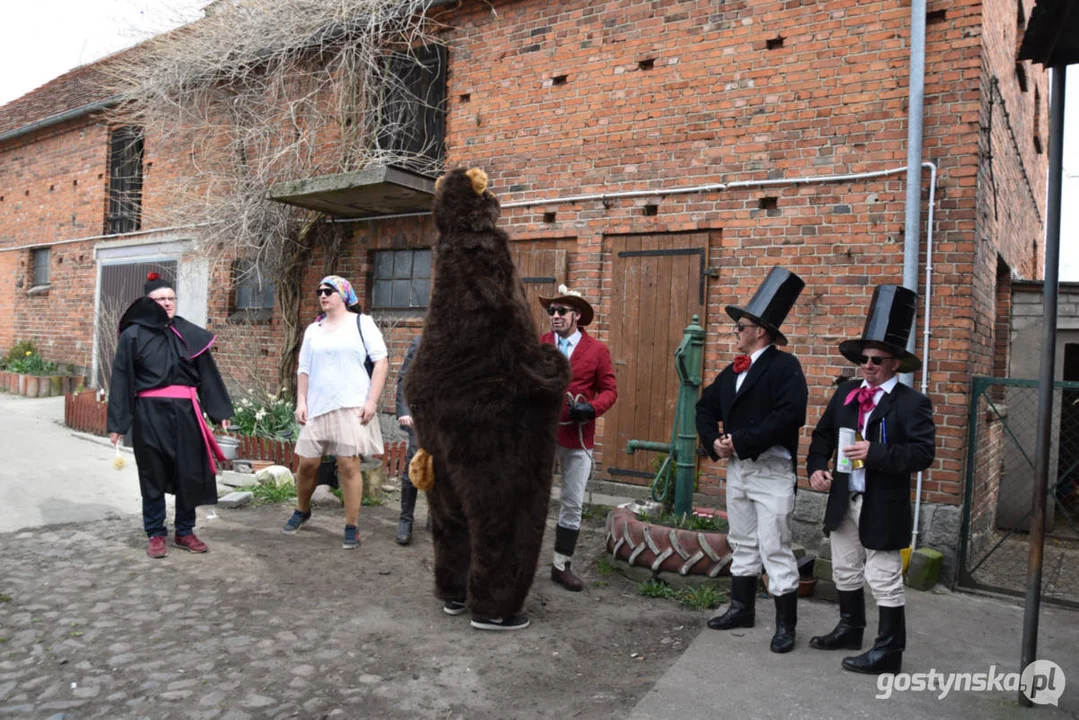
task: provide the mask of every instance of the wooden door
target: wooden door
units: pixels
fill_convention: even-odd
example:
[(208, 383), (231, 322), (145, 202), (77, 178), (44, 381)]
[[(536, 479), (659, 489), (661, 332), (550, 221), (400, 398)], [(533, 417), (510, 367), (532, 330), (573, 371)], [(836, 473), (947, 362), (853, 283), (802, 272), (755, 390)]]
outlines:
[(569, 252), (575, 243), (572, 239), (515, 242), (511, 244), (511, 251), (525, 290), (527, 300), (537, 324), (537, 329), (540, 335), (550, 330), (549, 318), (537, 299), (541, 296), (550, 297), (555, 296), (559, 285), (567, 283)]
[(708, 232), (617, 237), (608, 241), (612, 257), (611, 297), (606, 305), (609, 319), (609, 344), (618, 384), (619, 400), (604, 417), (603, 442), (603, 469), (613, 480), (647, 486), (654, 476), (653, 463), (657, 453), (639, 452), (631, 456), (625, 452), (628, 441), (634, 439), (670, 443), (679, 388), (673, 356), (693, 315), (697, 315), (702, 326), (707, 327), (704, 283), (709, 244)]
[(96, 323), (97, 337), (97, 388), (108, 388), (116, 347), (118, 323), (124, 311), (138, 298), (143, 295), (144, 286), (148, 272), (156, 272), (176, 286), (177, 282), (177, 263), (173, 261), (152, 261), (121, 264), (103, 264), (100, 268), (100, 281)]

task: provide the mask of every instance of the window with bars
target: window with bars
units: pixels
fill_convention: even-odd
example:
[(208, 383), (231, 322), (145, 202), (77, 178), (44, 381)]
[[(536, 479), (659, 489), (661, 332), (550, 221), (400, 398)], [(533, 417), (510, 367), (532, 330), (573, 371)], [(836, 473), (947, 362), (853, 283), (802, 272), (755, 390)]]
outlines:
[(33, 270), (32, 287), (46, 286), (50, 284), (51, 248), (40, 248), (32, 250), (32, 262)]
[(428, 302), (431, 282), (432, 252), (429, 248), (415, 250), (398, 250), (376, 251), (374, 256), (375, 272), (372, 297), (372, 309), (414, 309), (425, 308)]
[(410, 53), (391, 53), (385, 61), (386, 86), (380, 99), (379, 110), (382, 116), (377, 141), (380, 149), (412, 157), (401, 161), (402, 165), (416, 171), (431, 171), (431, 164), (441, 164), (444, 153), (447, 51), (442, 45), (428, 45), (415, 49)]
[(117, 234), (135, 232), (141, 228), (141, 207), (142, 197), (144, 140), (141, 128), (126, 126), (113, 128), (110, 138), (109, 173), (109, 201), (105, 227), (105, 234)]

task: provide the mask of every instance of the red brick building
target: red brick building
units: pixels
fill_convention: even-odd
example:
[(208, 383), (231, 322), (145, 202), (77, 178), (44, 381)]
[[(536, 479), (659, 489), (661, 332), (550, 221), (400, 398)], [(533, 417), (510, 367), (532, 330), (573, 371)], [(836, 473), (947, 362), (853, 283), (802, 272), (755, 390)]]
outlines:
[[(445, 163), (484, 167), (504, 205), (504, 218), (530, 295), (548, 291), (562, 281), (584, 292), (598, 308), (594, 332), (611, 346), (620, 385), (620, 401), (601, 423), (597, 468), (602, 479), (644, 485), (652, 460), (623, 453), (628, 438), (667, 439), (677, 392), (671, 354), (693, 314), (707, 328), (705, 377), (712, 380), (733, 352), (724, 305), (746, 301), (772, 264), (782, 264), (801, 275), (808, 285), (784, 329), (810, 380), (812, 426), (839, 375), (852, 372), (835, 350), (839, 340), (859, 334), (873, 284), (902, 281), (910, 7), (897, 1), (807, 3), (686, 0), (680, 2), (499, 0), (434, 7), (446, 26)], [(927, 349), (918, 323), (918, 352), (927, 359), (930, 395), (938, 413), (938, 455), (923, 484), (927, 541), (954, 558), (965, 465), (970, 377), (1006, 373), (1010, 280), (1040, 278), (1046, 170), (1046, 73), (1014, 58), (1032, 0), (930, 2), (927, 23), (923, 159), (937, 168), (931, 208), (929, 170), (922, 175), (923, 222), (920, 285), (924, 283), (926, 249), (932, 239), (932, 296)], [(98, 115), (101, 97), (88, 90), (96, 66), (80, 68), (0, 109), (0, 348), (30, 337), (53, 359), (90, 368), (94, 363), (93, 307), (110, 266), (178, 262), (182, 314), (219, 332), (219, 362), (234, 376), (271, 374), (276, 366), (280, 320), (267, 308), (257, 320), (237, 321), (237, 297), (250, 307), (268, 304), (257, 292), (238, 292), (227, 274), (213, 276), (189, 251), (199, 229), (162, 227), (172, 175), (194, 171), (185, 158), (144, 138), (138, 232), (110, 214), (110, 130)], [(357, 221), (337, 272), (355, 279), (392, 336), (395, 360), (422, 322), (422, 312), (393, 291), (423, 294), (433, 233), (429, 218), (405, 214)], [(721, 477), (705, 464), (699, 491), (721, 497)], [(312, 285), (324, 267), (318, 259), (311, 268)]]

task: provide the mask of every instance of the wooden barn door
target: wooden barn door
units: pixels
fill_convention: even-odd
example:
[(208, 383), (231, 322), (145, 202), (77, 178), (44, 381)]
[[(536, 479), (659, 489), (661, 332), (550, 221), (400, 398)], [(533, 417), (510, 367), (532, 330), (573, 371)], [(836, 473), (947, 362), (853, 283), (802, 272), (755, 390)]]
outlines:
[(639, 452), (631, 456), (624, 451), (630, 439), (670, 442), (679, 386), (674, 364), (674, 354), (693, 315), (698, 315), (700, 324), (706, 328), (705, 283), (709, 243), (708, 233), (619, 236), (608, 241), (612, 259), (611, 297), (606, 304), (609, 320), (609, 344), (618, 384), (619, 398), (612, 410), (605, 414), (603, 468), (612, 480), (643, 485), (648, 485), (654, 475), (653, 464), (656, 453)]
[(156, 272), (175, 286), (177, 282), (177, 262), (164, 260), (121, 264), (102, 264), (100, 268), (100, 284), (96, 323), (97, 327), (97, 368), (96, 381), (99, 388), (108, 388), (116, 346), (119, 319), (132, 302), (143, 295), (144, 286), (148, 272)]
[(551, 297), (555, 295), (559, 285), (567, 283), (569, 251), (573, 248), (575, 241), (571, 239), (515, 242), (511, 244), (511, 251), (523, 284), (529, 306), (537, 323), (537, 331), (541, 334), (550, 330), (549, 318), (537, 300), (540, 296)]

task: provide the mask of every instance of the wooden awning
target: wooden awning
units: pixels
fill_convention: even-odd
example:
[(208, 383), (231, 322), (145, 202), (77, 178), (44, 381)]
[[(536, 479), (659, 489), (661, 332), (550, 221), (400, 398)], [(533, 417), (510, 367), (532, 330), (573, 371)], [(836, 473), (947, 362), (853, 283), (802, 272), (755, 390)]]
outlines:
[(415, 212), (430, 211), (435, 179), (394, 166), (374, 166), (357, 171), (276, 183), (269, 188), (268, 196), (271, 200), (327, 213), (340, 218), (366, 218)]

